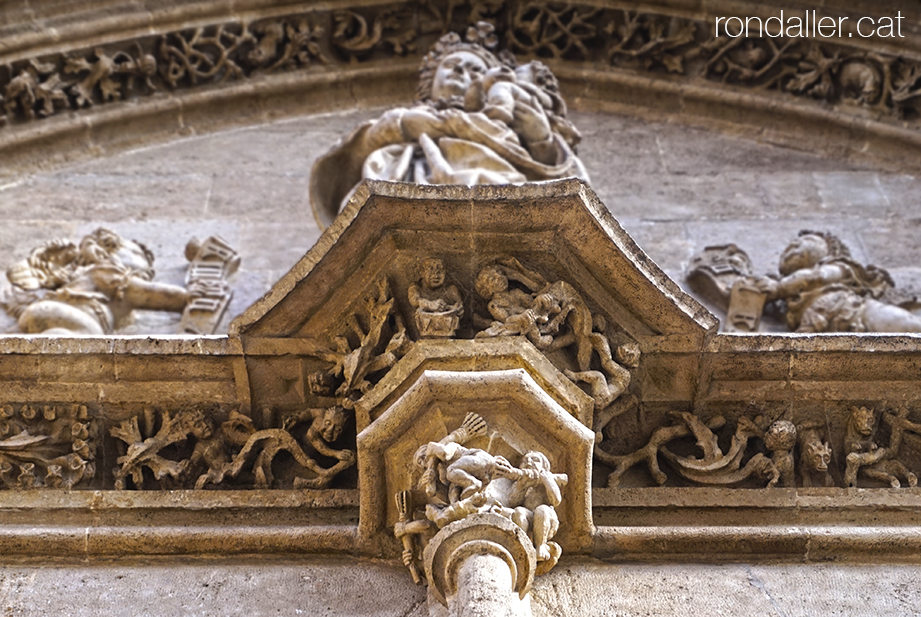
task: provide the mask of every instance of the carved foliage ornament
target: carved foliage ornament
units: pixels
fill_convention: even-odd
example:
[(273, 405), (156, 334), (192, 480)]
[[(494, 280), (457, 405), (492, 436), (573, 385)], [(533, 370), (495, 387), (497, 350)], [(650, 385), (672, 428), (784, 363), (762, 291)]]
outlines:
[(310, 11), (251, 22), (226, 22), (12, 63), (0, 69), (0, 122), (16, 123), (110, 102), (154, 95), (166, 89), (193, 88), (287, 70), (329, 70), (339, 63), (366, 62), (422, 51), (442, 33), (489, 21), (495, 29), (481, 38), (493, 48), (502, 39), (511, 51), (538, 57), (602, 63), (630, 70), (672, 73), (755, 90), (776, 90), (789, 95), (835, 103), (843, 113), (860, 108), (916, 125), (921, 124), (921, 65), (916, 60), (850, 47), (848, 38), (829, 42), (807, 38), (715, 36), (712, 21), (571, 3), (545, 3), (528, 0), (477, 0), (467, 3), (444, 0)]
[[(178, 489), (241, 488), (260, 489), (283, 488), (328, 488), (340, 473), (355, 465), (354, 447), (337, 445), (354, 442), (354, 427), (350, 413), (338, 406), (324, 409), (305, 408), (281, 414), (280, 426), (258, 429), (250, 417), (231, 410), (222, 423), (215, 414), (199, 409), (182, 409), (174, 413), (149, 408), (109, 429), (110, 434), (122, 443), (114, 474), (116, 489)], [(269, 417), (280, 415), (268, 412), (262, 415)]]

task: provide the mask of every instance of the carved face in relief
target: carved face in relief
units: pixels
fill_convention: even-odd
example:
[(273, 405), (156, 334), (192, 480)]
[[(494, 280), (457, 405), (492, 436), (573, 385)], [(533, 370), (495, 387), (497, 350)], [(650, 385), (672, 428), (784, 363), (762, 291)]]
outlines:
[(104, 228), (100, 228), (82, 239), (79, 249), (79, 262), (83, 265), (90, 265), (106, 263), (114, 263), (126, 266), (132, 270), (141, 271), (148, 269), (152, 266), (152, 255), (137, 242), (124, 239), (114, 232)]
[(864, 436), (868, 436), (872, 434), (875, 421), (875, 415), (874, 411), (865, 407), (853, 407), (851, 415), (849, 419), (849, 429), (858, 434)]
[(339, 437), (348, 419), (348, 415), (345, 409), (341, 407), (332, 407), (325, 410), (325, 412), (315, 420), (315, 425), (319, 423), (318, 429), (324, 441), (328, 443), (335, 442)]
[(199, 440), (206, 440), (212, 438), (214, 434), (214, 426), (210, 420), (202, 413), (192, 413), (189, 429), (190, 427), (190, 434)]
[(463, 97), (467, 91), (485, 72), (487, 68), (485, 62), (475, 54), (467, 51), (457, 51), (445, 57), (441, 62), (435, 74), (432, 86), (432, 100), (446, 100), (452, 97)]
[(826, 472), (831, 458), (831, 450), (827, 443), (823, 443), (819, 441), (812, 441), (806, 445), (804, 454), (805, 462), (810, 469), (820, 472)]
[(797, 238), (790, 243), (781, 255), (779, 270), (781, 274), (785, 276), (802, 269), (810, 268), (816, 265), (829, 254), (829, 247), (824, 238), (816, 235), (806, 234)]
[(436, 289), (441, 287), (445, 281), (445, 268), (443, 262), (439, 259), (428, 259), (423, 262), (423, 280), (426, 286), (431, 289)]
[(530, 451), (523, 456), (520, 468), (526, 470), (549, 471), (550, 467), (549, 461), (545, 455), (539, 452), (534, 451)]
[(489, 301), (495, 294), (508, 290), (508, 278), (495, 266), (487, 266), (478, 273), (475, 283), (475, 287), (479, 295)]

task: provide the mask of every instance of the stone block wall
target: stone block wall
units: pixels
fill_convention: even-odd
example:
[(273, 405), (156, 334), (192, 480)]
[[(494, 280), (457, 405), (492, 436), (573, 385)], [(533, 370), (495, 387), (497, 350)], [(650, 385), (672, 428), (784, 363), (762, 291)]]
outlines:
[[(692, 255), (709, 245), (734, 242), (750, 253), (756, 273), (775, 272), (780, 251), (800, 229), (829, 230), (841, 236), (858, 260), (887, 268), (908, 295), (921, 295), (921, 210), (914, 197), (921, 189), (921, 179), (701, 129), (598, 112), (573, 112), (572, 119), (584, 135), (579, 152), (591, 175), (593, 188), (615, 217), (663, 270), (684, 287), (684, 270)], [(185, 271), (184, 244), (193, 236), (221, 235), (240, 251), (243, 266), (234, 279), (235, 296), (220, 331), (225, 332), (230, 319), (252, 304), (314, 244), (320, 234), (307, 200), (307, 189), (312, 162), (361, 121), (378, 116), (382, 110), (370, 109), (320, 115), (212, 134), (117, 154), (47, 172), (15, 177), (0, 185), (0, 264), (4, 269), (49, 238), (78, 238), (102, 224), (153, 249), (159, 281), (181, 284)], [(145, 313), (126, 332), (174, 333), (179, 315)], [(13, 320), (3, 315), (3, 328), (15, 327)]]

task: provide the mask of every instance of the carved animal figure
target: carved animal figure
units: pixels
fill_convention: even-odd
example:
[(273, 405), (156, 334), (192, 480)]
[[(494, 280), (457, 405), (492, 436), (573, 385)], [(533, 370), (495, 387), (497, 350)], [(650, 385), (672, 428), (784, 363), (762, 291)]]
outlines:
[(845, 473), (845, 484), (850, 487), (856, 487), (858, 474), (863, 475), (871, 479), (887, 483), (893, 488), (899, 488), (901, 485), (900, 478), (911, 487), (917, 486), (917, 477), (912, 473), (899, 461), (894, 459), (896, 452), (890, 448), (880, 448), (872, 439), (876, 418), (874, 411), (865, 407), (854, 406), (848, 421), (845, 443), (847, 453), (847, 465)]
[(800, 473), (803, 487), (821, 486), (830, 487), (834, 486), (834, 481), (829, 471), (829, 467), (832, 451), (827, 441), (821, 438), (818, 424), (804, 424), (799, 427), (800, 435)]

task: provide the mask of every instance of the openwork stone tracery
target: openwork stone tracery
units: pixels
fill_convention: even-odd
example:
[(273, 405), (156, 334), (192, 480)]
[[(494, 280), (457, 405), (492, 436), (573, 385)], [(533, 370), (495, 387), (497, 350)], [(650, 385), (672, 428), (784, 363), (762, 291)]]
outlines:
[(203, 241), (194, 238), (187, 244), (186, 255), (190, 262), (184, 287), (154, 281), (154, 254), (140, 242), (126, 239), (102, 226), (84, 237), (77, 243), (64, 239), (51, 240), (32, 250), (28, 258), (11, 265), (6, 272), (12, 288), (0, 302), (8, 314), (17, 320), (19, 331), (29, 334), (62, 335), (111, 335), (132, 320), (134, 310), (150, 310), (182, 313), (179, 332), (193, 334), (210, 334), (215, 331), (232, 297), (232, 290), (227, 280), (238, 268), (240, 259), (235, 250), (219, 237), (213, 236)]

